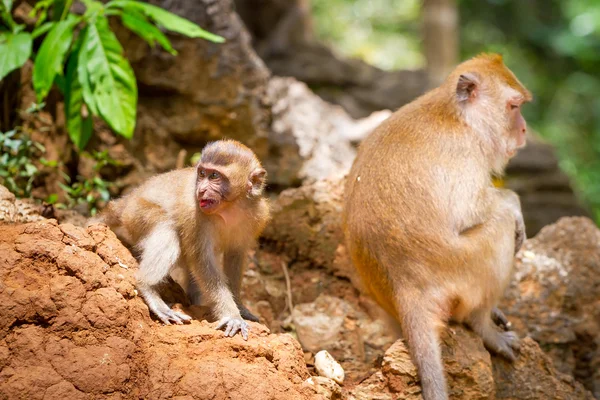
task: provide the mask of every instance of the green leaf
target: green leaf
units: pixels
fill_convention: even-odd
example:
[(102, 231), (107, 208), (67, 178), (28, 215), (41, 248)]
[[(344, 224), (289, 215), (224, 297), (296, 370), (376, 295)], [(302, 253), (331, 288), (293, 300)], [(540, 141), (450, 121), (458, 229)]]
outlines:
[(0, 34), (0, 80), (2, 80), (7, 74), (16, 69), (21, 67), (31, 55), (32, 41), (31, 35), (25, 31), (17, 34), (7, 33)]
[(121, 17), (123, 25), (138, 35), (148, 43), (148, 44), (153, 47), (157, 41), (166, 51), (175, 56), (177, 53), (172, 47), (170, 42), (166, 36), (156, 27), (147, 21), (143, 14), (139, 13), (132, 9), (128, 8), (122, 13)]
[(74, 144), (81, 150), (85, 147), (92, 135), (93, 129), (92, 120), (84, 108), (84, 103), (83, 90), (78, 75), (78, 65), (79, 55), (84, 36), (80, 36), (77, 41), (67, 63), (67, 69), (65, 77), (64, 106), (66, 125), (69, 136)]
[(58, 200), (58, 196), (56, 193), (52, 193), (46, 198), (45, 202), (48, 204), (55, 204)]
[(10, 12), (12, 10), (12, 6), (13, 2), (12, 0), (2, 0), (2, 4), (5, 8), (6, 10)]
[(52, 167), (57, 167), (58, 163), (56, 160), (48, 160), (42, 157), (41, 159), (40, 157), (40, 163), (45, 166)]
[(4, 23), (13, 33), (19, 33), (15, 31), (15, 23), (12, 17), (11, 11), (12, 7), (12, 0), (2, 0), (0, 3), (0, 23)]
[[(94, 116), (98, 116), (99, 114), (92, 91), (91, 85), (89, 80), (89, 76), (87, 68), (88, 62), (88, 51), (79, 51), (78, 53), (77, 70), (77, 76), (83, 92), (83, 97), (88, 109)], [(87, 34), (87, 27), (80, 33), (79, 37), (84, 41)]]
[(103, 17), (98, 17), (95, 23), (88, 26), (81, 51), (86, 53), (87, 63), (87, 70), (94, 101), (98, 109), (99, 113), (115, 132), (127, 138), (132, 138), (135, 126), (137, 98), (137, 87), (135, 78), (132, 68), (122, 54), (123, 50), (114, 33), (110, 30), (107, 19)]
[(67, 20), (58, 22), (54, 25), (42, 43), (35, 59), (33, 75), (33, 83), (36, 93), (38, 102), (41, 102), (47, 95), (54, 81), (57, 74), (62, 74), (64, 60), (73, 38), (73, 28), (80, 22), (80, 18), (70, 15)]
[(35, 39), (40, 36), (46, 33), (47, 32), (54, 26), (55, 22), (47, 22), (33, 30), (32, 35), (31, 33), (32, 39)]
[(179, 33), (186, 36), (194, 38), (199, 37), (213, 42), (220, 43), (225, 42), (224, 38), (206, 31), (194, 23), (188, 20), (153, 5), (130, 0), (116, 0), (108, 3), (105, 7), (109, 8), (114, 7), (124, 9), (127, 13), (127, 10), (137, 10), (153, 20), (158, 24), (171, 31)]
[(26, 165), (25, 163), (25, 168), (27, 176), (31, 176), (36, 174), (38, 170), (37, 169), (33, 164), (27, 163)]

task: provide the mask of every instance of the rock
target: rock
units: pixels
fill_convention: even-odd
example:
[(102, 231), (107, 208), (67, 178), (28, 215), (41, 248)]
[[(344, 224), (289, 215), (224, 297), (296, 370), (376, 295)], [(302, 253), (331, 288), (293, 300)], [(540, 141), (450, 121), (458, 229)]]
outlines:
[(321, 349), (338, 342), (338, 336), (343, 327), (345, 319), (350, 310), (349, 304), (338, 298), (321, 294), (313, 303), (306, 303), (295, 306), (291, 316), (293, 320), (299, 340), (305, 350), (315, 353)]
[(349, 171), (356, 154), (352, 142), (359, 141), (391, 114), (391, 111), (380, 111), (360, 120), (354, 120), (340, 107), (325, 102), (311, 92), (305, 84), (290, 78), (280, 78), (274, 77), (268, 82), (267, 93), (272, 103), (272, 121), (269, 141), (271, 148), (270, 156), (263, 160), (269, 173), (269, 182), (276, 185), (285, 186), (301, 181), (310, 182), (324, 178), (339, 179)]
[[(153, 0), (150, 3), (191, 20), (209, 31), (224, 37), (227, 41), (219, 44), (200, 39), (192, 39), (170, 33), (169, 38), (179, 55), (173, 56), (158, 48), (152, 49), (134, 34), (124, 29), (118, 30), (120, 40), (123, 45), (135, 71), (140, 87), (139, 103), (141, 115), (151, 116), (156, 126), (144, 123), (136, 131), (136, 141), (147, 153), (170, 136), (179, 142), (200, 146), (211, 140), (219, 139), (225, 131), (228, 137), (240, 140), (257, 149), (264, 148), (267, 133), (268, 109), (263, 101), (266, 83), (270, 73), (251, 47), (251, 38), (234, 10), (233, 2), (229, 0), (222, 1), (202, 0), (196, 2), (178, 1), (168, 2)], [(150, 128), (167, 133), (167, 137), (155, 144), (146, 141), (153, 138)], [(169, 158), (174, 159), (175, 153)]]
[[(380, 319), (380, 311), (369, 298), (362, 296), (348, 279), (336, 277), (331, 270), (313, 267), (310, 263), (298, 262), (289, 265), (289, 272), (292, 302), (296, 305), (291, 314), (286, 304), (287, 290), (282, 265), (288, 265), (287, 257), (263, 248), (255, 252), (252, 256), (242, 286), (244, 303), (268, 325), (272, 332), (280, 332), (291, 330), (305, 346), (307, 362), (311, 368), (313, 354), (322, 349), (327, 350), (345, 369), (345, 385), (351, 385), (372, 372), (373, 366), (395, 339), (394, 333), (386, 321)], [(323, 340), (326, 335), (329, 339)]]
[[(523, 340), (520, 355), (514, 365), (500, 358), (490, 356), (483, 346), (481, 339), (461, 325), (452, 325), (442, 334), (442, 351), (450, 398), (463, 400), (478, 399), (556, 399), (571, 400), (582, 399), (593, 400), (591, 394), (569, 376), (556, 371), (550, 360), (533, 340), (528, 338)], [(403, 342), (399, 340), (387, 350), (384, 356), (381, 369), (348, 391), (348, 399), (360, 400), (365, 399), (422, 399), (417, 371)]]
[(16, 199), (15, 195), (2, 185), (0, 185), (0, 222), (15, 223), (20, 223), (38, 221), (46, 219), (41, 214), (41, 207), (35, 204), (35, 202), (30, 199)]
[(342, 400), (342, 391), (339, 385), (332, 379), (321, 376), (312, 376), (303, 383), (303, 386), (308, 388), (313, 391), (317, 394), (323, 396), (327, 400)]
[[(33, 223), (0, 225), (0, 398), (45, 399), (49, 398), (98, 399), (155, 399), (179, 396), (195, 399), (321, 399), (314, 391), (303, 385), (309, 375), (299, 343), (288, 335), (272, 335), (261, 324), (251, 323), (250, 340), (244, 341), (241, 337), (227, 338), (210, 323), (198, 316), (191, 324), (180, 326), (165, 326), (152, 320), (146, 305), (135, 293), (134, 280), (137, 264), (113, 233), (102, 225), (95, 225), (86, 230), (69, 224), (60, 225), (53, 219)], [(198, 309), (185, 310), (193, 315), (198, 315)]]
[(309, 185), (283, 191), (272, 205), (272, 220), (263, 234), (266, 241), (275, 251), (283, 251), (294, 260), (301, 261), (308, 260), (311, 264), (331, 269), (336, 275), (351, 279), (355, 287), (360, 287), (360, 283), (345, 251), (343, 244), (344, 238), (341, 226), (341, 218), (344, 184), (343, 180), (335, 180), (321, 180)]
[(538, 235), (527, 241), (518, 254), (514, 278), (502, 302), (501, 306), (518, 333), (530, 336), (537, 341), (551, 358), (558, 370), (575, 377), (600, 399), (600, 279), (600, 231), (591, 220), (581, 217), (561, 218), (556, 224), (543, 228)]
[(321, 350), (315, 355), (315, 359), (314, 363), (316, 370), (320, 376), (331, 379), (337, 383), (342, 384), (345, 376), (344, 371), (341, 365), (325, 350)]

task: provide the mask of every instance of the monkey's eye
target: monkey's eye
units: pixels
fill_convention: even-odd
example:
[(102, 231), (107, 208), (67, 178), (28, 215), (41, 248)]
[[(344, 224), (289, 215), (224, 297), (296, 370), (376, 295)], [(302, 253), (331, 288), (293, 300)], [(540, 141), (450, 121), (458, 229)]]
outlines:
[(510, 104), (510, 109), (513, 110), (517, 109), (520, 107), (516, 104)]
[(202, 169), (198, 172), (199, 177), (204, 178), (206, 176), (206, 172)]
[(214, 180), (214, 179), (218, 179), (220, 176), (218, 172), (213, 172), (209, 175), (209, 179)]

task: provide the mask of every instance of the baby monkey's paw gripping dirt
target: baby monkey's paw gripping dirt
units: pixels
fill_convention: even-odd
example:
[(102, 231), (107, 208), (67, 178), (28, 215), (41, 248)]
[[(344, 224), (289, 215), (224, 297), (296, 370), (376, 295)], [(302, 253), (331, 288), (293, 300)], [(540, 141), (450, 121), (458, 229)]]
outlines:
[(191, 321), (191, 317), (181, 312), (172, 309), (168, 307), (164, 308), (153, 310), (156, 315), (163, 323), (170, 326), (172, 322), (178, 325), (182, 325), (185, 322)]
[(239, 331), (244, 339), (244, 340), (248, 340), (249, 324), (240, 318), (230, 317), (223, 317), (218, 323), (217, 329), (224, 329), (225, 336), (232, 337)]

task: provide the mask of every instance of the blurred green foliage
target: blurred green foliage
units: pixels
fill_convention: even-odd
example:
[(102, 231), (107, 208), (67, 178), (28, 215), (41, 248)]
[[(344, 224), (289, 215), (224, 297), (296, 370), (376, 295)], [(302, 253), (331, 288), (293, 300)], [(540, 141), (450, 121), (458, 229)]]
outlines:
[(68, 184), (67, 185), (60, 183), (59, 185), (63, 190), (68, 200), (68, 204), (56, 204), (60, 208), (73, 208), (81, 204), (85, 205), (91, 215), (94, 216), (110, 199), (110, 189), (116, 185), (112, 182), (109, 182), (103, 179), (100, 172), (105, 166), (117, 166), (120, 164), (108, 155), (108, 151), (92, 151), (91, 153), (85, 152), (80, 153), (82, 157), (90, 158), (94, 160), (93, 175), (88, 177), (78, 176), (74, 182), (67, 174), (63, 174), (63, 177)]
[(34, 141), (26, 134), (19, 129), (15, 129), (7, 132), (0, 132), (0, 184), (5, 186), (18, 197), (30, 197), (34, 180), (39, 174), (38, 168), (33, 164), (33, 160), (39, 159), (45, 153), (45, 149), (43, 145)]
[(596, 220), (600, 220), (600, 0), (531, 0), (524, 2), (501, 0), (460, 0), (462, 58), (467, 58), (481, 51), (497, 51), (504, 55), (505, 61), (521, 80), (534, 93), (534, 102), (524, 107), (524, 114), (533, 127), (556, 146), (561, 160), (561, 167), (575, 179), (575, 183), (581, 194), (594, 211)]
[(332, 45), (337, 51), (346, 56), (360, 58), (383, 69), (416, 69), (424, 66), (424, 57), (420, 49), (421, 40), (419, 15), (420, 11), (420, 0), (312, 0), (313, 15), (316, 34), (322, 40)]
[[(600, 222), (600, 0), (458, 0), (460, 19), (460, 36), (461, 60), (483, 52), (498, 52), (503, 54), (505, 62), (534, 94), (534, 101), (524, 107), (524, 114), (531, 126), (555, 145), (558, 150), (563, 170), (573, 177), (579, 192), (595, 213), (596, 220)], [(420, 0), (313, 0), (313, 11), (317, 34), (320, 39), (330, 43), (344, 55), (357, 57), (385, 69), (423, 67), (424, 61), (420, 47), (422, 37), (420, 29)]]

